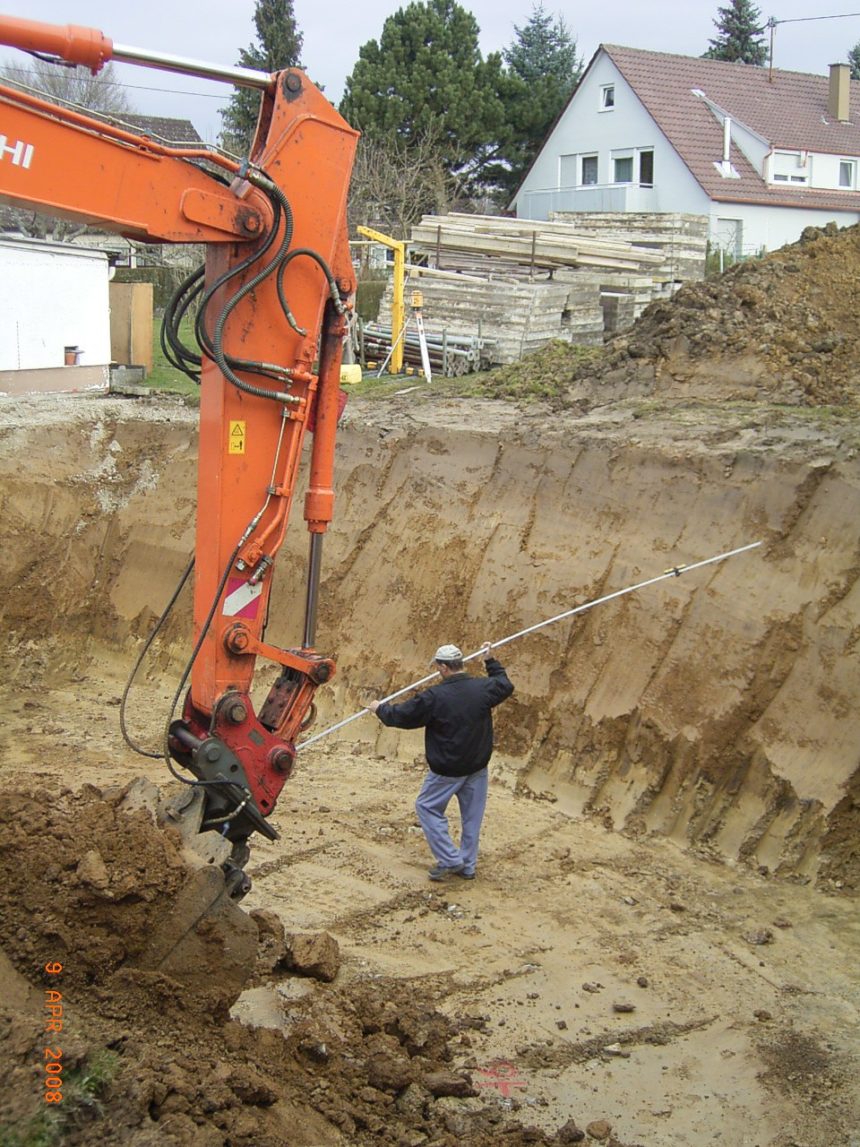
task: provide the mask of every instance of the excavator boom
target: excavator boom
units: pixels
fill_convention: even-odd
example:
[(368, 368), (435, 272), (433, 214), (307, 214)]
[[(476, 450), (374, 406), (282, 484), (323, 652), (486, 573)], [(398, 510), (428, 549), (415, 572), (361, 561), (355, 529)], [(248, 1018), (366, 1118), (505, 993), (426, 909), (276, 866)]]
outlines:
[[(8, 84), (0, 84), (0, 202), (98, 225), (139, 241), (206, 244), (205, 268), (191, 276), (174, 301), (173, 316), (196, 304), (199, 351), (182, 348), (179, 359), (198, 376), (201, 385), (193, 647), (174, 708), (184, 694), (182, 714), (165, 733), (168, 762), (182, 765), (203, 800), (201, 832), (215, 828), (233, 844), (237, 872), (253, 831), (276, 836), (267, 821), (294, 761), (294, 741), (310, 717), (315, 688), (332, 677), (335, 662), (315, 650), (315, 621), (322, 539), (333, 514), (333, 470), (342, 344), (354, 281), (346, 229), (347, 192), (357, 136), (302, 71), (292, 69), (270, 75), (216, 66), (119, 46), (94, 29), (47, 25), (0, 15), (0, 43), (98, 69), (111, 58), (244, 84), (262, 92), (258, 128), (249, 157), (242, 161), (205, 148), (176, 148)], [(264, 641), (273, 568), (286, 533), (306, 435), (311, 428), (313, 441), (304, 513), (311, 540), (302, 639), (293, 649), (277, 649)], [(250, 697), (256, 662), (261, 657), (278, 665), (277, 678), (258, 714)]]

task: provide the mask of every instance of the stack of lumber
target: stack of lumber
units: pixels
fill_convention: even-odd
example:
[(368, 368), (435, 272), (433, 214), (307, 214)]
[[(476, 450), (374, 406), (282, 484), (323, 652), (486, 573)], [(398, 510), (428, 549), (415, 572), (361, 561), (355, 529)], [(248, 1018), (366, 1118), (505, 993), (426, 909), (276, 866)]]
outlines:
[(659, 251), (662, 256), (661, 264), (654, 271), (655, 277), (667, 282), (699, 281), (704, 278), (709, 222), (707, 216), (683, 213), (571, 212), (557, 212), (550, 215), (553, 222), (572, 226), (576, 234), (594, 239), (607, 238), (620, 239), (650, 252)]
[(424, 256), (438, 269), (466, 269), (462, 262), (489, 256), (509, 266), (533, 270), (560, 266), (597, 268), (636, 273), (660, 266), (665, 260), (664, 252), (622, 239), (585, 234), (569, 222), (546, 222), (454, 213), (441, 216), (423, 216), (421, 222), (413, 227), (409, 246), (413, 257)]

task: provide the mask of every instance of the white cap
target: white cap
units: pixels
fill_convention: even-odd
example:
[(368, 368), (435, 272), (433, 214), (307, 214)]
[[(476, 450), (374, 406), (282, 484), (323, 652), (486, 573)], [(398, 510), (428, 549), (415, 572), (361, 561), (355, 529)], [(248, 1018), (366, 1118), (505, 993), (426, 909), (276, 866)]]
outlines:
[(463, 660), (463, 655), (461, 651), (456, 645), (450, 644), (446, 644), (439, 647), (434, 655), (433, 662), (453, 662)]

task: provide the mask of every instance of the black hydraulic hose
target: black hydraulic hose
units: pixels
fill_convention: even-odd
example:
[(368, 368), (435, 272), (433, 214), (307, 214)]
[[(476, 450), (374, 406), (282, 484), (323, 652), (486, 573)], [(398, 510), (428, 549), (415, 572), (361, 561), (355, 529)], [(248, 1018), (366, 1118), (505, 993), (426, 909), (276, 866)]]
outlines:
[(185, 314), (192, 303), (202, 292), (204, 268), (202, 265), (183, 281), (174, 293), (166, 307), (161, 329), (161, 346), (169, 362), (199, 384), (202, 356), (183, 344), (179, 334), (180, 325)]
[(213, 336), (213, 348), (217, 365), (231, 384), (246, 393), (271, 400), (284, 401), (287, 396), (246, 382), (238, 377), (232, 370), (223, 351), (223, 338), (224, 328), (229, 317), (235, 307), (281, 264), (287, 257), (293, 231), (293, 219), (292, 210), (288, 200), (278, 187), (272, 184), (267, 190), (272, 200), (281, 206), (285, 220), (284, 232), (278, 251), (270, 262), (263, 267), (247, 282), (243, 285), (233, 298), (227, 301), (217, 320)]
[(284, 294), (283, 280), (287, 268), (293, 259), (299, 256), (306, 256), (316, 262), (322, 270), (328, 283), (331, 300), (338, 314), (343, 314), (345, 309), (336, 281), (327, 263), (319, 253), (309, 248), (296, 248), (285, 255), (278, 268), (276, 284), (280, 303), (288, 322), (297, 333), (304, 335), (308, 332), (303, 328), (299, 327)]
[[(287, 202), (281, 194), (280, 200), (269, 193), (268, 188), (263, 188), (273, 205), (273, 225), (259, 249), (251, 253), (242, 261), (218, 277), (204, 295), (197, 318), (196, 333), (200, 345), (213, 361), (215, 361), (215, 352), (208, 332), (205, 326), (205, 317), (214, 294), (232, 278), (246, 270), (261, 258), (274, 243), (279, 229), (282, 212), (281, 201)], [(286, 234), (291, 242), (293, 228), (292, 213), (287, 203), (288, 213), (286, 224)]]
[(190, 787), (228, 787), (236, 788), (245, 796), (248, 792), (241, 783), (225, 780), (206, 781), (197, 779), (191, 780), (181, 775), (174, 767), (169, 747), (170, 728), (175, 710), (184, 691), (189, 677), (209, 630), (222, 593), (241, 547), (239, 542), (232, 552), (224, 570), (207, 615), (191, 655), (184, 669), (178, 686), (172, 701), (165, 726), (162, 751), (161, 755), (174, 778)]
[(120, 727), (123, 738), (128, 746), (135, 752), (145, 757), (156, 759), (161, 758), (161, 753), (145, 750), (132, 739), (127, 730), (125, 718), (127, 700), (137, 674), (144, 659), (171, 612), (195, 565), (195, 560), (192, 556), (169, 601), (146, 640), (130, 673), (123, 692), (120, 705)]

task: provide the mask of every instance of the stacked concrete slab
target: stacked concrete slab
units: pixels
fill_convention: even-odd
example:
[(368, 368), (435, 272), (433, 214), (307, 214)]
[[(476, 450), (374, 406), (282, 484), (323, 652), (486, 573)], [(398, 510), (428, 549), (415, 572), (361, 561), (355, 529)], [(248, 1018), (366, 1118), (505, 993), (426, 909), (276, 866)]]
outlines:
[[(478, 337), (482, 342), (482, 363), (486, 366), (513, 362), (556, 339), (599, 346), (603, 340), (603, 318), (598, 284), (592, 282), (583, 286), (547, 279), (531, 282), (510, 277), (484, 278), (410, 265), (407, 287), (407, 304), (412, 290), (421, 290), (423, 302), (422, 314), (427, 330), (450, 335)], [(379, 325), (391, 326), (391, 285), (381, 299)]]
[(431, 260), (440, 269), (467, 269), (468, 265), (488, 257), (521, 273), (562, 266), (589, 267), (637, 273), (648, 267), (654, 268), (663, 262), (662, 253), (608, 234), (592, 235), (580, 231), (570, 222), (544, 222), (500, 217), (450, 213), (443, 216), (425, 216), (411, 231), (410, 248), (414, 255), (420, 254)]
[[(419, 289), (423, 296), (423, 320), (428, 331), (482, 339), (482, 365), (508, 364), (556, 339), (582, 345), (601, 345), (606, 334), (628, 328), (650, 301), (676, 289), (679, 272), (692, 279), (704, 276), (704, 243), (698, 248), (698, 217), (663, 216), (598, 215), (592, 232), (585, 233), (582, 215), (545, 222), (453, 213), (442, 216), (424, 216), (411, 233), (407, 303), (410, 289)], [(382, 299), (379, 323), (390, 326), (391, 286)], [(634, 221), (628, 230), (623, 226), (629, 218)], [(703, 236), (708, 222), (702, 218)]]
[(551, 215), (553, 221), (572, 225), (577, 233), (597, 239), (603, 237), (622, 238), (633, 246), (662, 253), (662, 261), (654, 276), (665, 283), (703, 280), (704, 276), (709, 222), (707, 216), (678, 213), (632, 213), (562, 212)]

